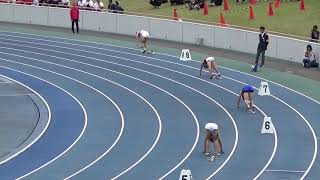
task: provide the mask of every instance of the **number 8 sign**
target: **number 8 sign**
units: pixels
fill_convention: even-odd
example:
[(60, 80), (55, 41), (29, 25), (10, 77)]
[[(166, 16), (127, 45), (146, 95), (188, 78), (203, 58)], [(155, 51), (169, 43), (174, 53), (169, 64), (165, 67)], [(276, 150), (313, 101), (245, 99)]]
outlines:
[(190, 51), (189, 49), (183, 49), (181, 53), (180, 60), (184, 61), (188, 61), (192, 60), (191, 56)]

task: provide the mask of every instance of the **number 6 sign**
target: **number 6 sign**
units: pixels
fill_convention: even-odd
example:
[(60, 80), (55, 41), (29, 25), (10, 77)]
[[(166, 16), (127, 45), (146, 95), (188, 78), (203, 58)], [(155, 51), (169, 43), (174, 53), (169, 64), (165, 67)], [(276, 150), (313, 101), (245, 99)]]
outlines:
[(274, 129), (273, 124), (271, 120), (271, 117), (265, 117), (263, 123), (261, 131), (261, 133), (268, 133), (272, 134), (274, 133)]
[(270, 95), (270, 91), (269, 87), (268, 82), (261, 82), (258, 93), (258, 95), (262, 96), (269, 95)]
[(190, 170), (188, 169), (189, 170), (182, 169), (180, 175), (179, 180), (192, 180), (192, 175)]

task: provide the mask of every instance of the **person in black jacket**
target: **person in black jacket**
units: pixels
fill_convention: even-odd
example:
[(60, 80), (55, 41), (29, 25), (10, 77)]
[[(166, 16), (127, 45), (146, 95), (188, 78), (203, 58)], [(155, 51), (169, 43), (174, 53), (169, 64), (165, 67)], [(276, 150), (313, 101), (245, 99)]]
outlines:
[(163, 2), (163, 0), (150, 0), (150, 2), (149, 2), (154, 8), (159, 7), (160, 7)]
[(256, 72), (257, 70), (258, 63), (259, 63), (260, 55), (261, 53), (262, 59), (260, 66), (261, 68), (264, 64), (265, 58), (265, 52), (267, 49), (268, 44), (269, 42), (269, 38), (267, 34), (265, 32), (265, 27), (261, 26), (260, 29), (259, 39), (259, 43), (258, 45), (256, 58), (255, 62), (255, 66), (253, 67), (252, 71)]

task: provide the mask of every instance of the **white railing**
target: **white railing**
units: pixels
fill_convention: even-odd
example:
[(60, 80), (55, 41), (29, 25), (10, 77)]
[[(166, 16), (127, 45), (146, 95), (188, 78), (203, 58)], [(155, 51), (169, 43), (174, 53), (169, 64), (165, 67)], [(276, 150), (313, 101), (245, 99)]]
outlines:
[[(138, 30), (143, 29), (149, 31), (152, 38), (194, 44), (201, 42), (206, 46), (227, 49), (254, 54), (256, 53), (258, 38), (258, 32), (250, 31), (227, 27), (223, 27), (212, 25), (208, 25), (189, 22), (183, 22), (165, 19), (140, 16), (82, 10), (80, 13), (80, 27), (81, 29), (105, 32), (128, 35), (134, 35)], [(0, 21), (9, 22), (31, 24), (70, 28), (70, 17), (68, 8), (63, 8), (6, 3), (0, 3)], [(306, 41), (270, 34), (270, 41), (266, 55), (270, 57), (276, 58), (298, 63), (302, 62), (302, 57), (307, 44), (311, 44), (318, 57), (320, 57), (320, 45)]]

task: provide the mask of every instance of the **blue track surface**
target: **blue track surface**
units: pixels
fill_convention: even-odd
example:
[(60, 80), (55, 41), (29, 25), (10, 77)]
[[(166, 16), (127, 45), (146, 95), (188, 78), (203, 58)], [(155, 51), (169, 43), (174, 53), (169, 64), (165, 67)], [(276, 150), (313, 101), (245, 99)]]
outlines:
[[(227, 69), (221, 69), (223, 80), (209, 80), (207, 76), (199, 77), (199, 62), (179, 62), (176, 57), (161, 54), (143, 55), (138, 50), (93, 43), (16, 33), (0, 33), (0, 73), (23, 83), (35, 90), (47, 100), (53, 114), (52, 123), (43, 137), (29, 149), (16, 158), (0, 167), (1, 179), (17, 178), (41, 166), (55, 157), (71, 146), (71, 148), (53, 161), (27, 176), (26, 179), (62, 179), (68, 177), (75, 179), (111, 179), (115, 177), (121, 179), (178, 179), (181, 169), (191, 169), (194, 179), (204, 179), (213, 176), (214, 179), (252, 179), (261, 173), (260, 179), (299, 179), (305, 175), (309, 179), (317, 179), (319, 165), (316, 152), (316, 136), (320, 128), (320, 122), (316, 120), (320, 104), (285, 88), (269, 82), (273, 96), (255, 96), (256, 105), (268, 116), (272, 117), (277, 137), (260, 133), (264, 116), (262, 112), (253, 115), (245, 112), (243, 107), (238, 110), (235, 106), (237, 94), (245, 83), (258, 87), (262, 79)], [(202, 156), (204, 133), (204, 125), (208, 122), (215, 122), (219, 124), (225, 153), (222, 158), (214, 162), (209, 162)], [(56, 87), (60, 87), (74, 96), (83, 105), (84, 111), (71, 96)], [(84, 110), (87, 114), (87, 124), (82, 135), (85, 121)], [(81, 138), (74, 144), (72, 143), (79, 137)], [(268, 168), (261, 172), (267, 164)]]

